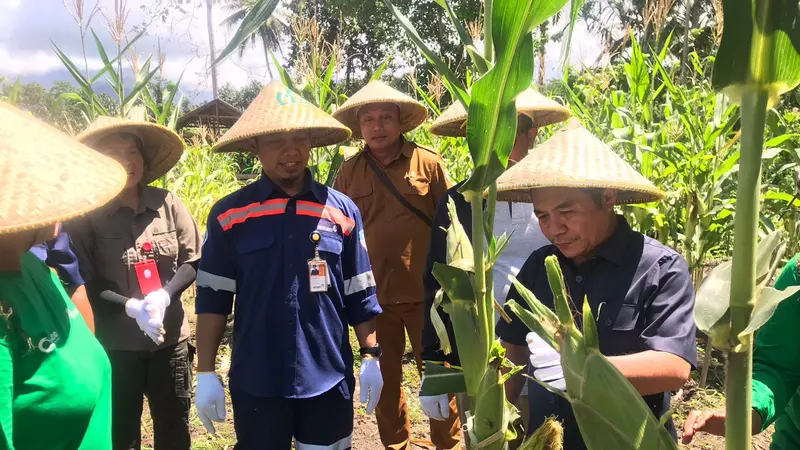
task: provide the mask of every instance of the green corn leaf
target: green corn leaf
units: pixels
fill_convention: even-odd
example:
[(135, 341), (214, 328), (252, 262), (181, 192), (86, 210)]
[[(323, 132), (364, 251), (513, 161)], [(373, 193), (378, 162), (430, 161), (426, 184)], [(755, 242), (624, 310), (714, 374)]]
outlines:
[(268, 20), (273, 13), (281, 0), (257, 0), (250, 8), (249, 12), (243, 19), (231, 40), (212, 64), (216, 65), (233, 53), (254, 34), (258, 32), (259, 28)]
[(292, 91), (296, 93), (300, 94), (300, 92), (296, 87), (294, 82), (291, 77), (286, 70), (282, 67), (277, 59), (270, 49), (270, 55), (281, 79), (284, 85)]
[(90, 97), (92, 94), (92, 90), (90, 84), (75, 65), (60, 49), (51, 39), (51, 41), (54, 51), (62, 63), (71, 75), (74, 78), (86, 95)]
[(572, 311), (564, 283), (563, 276), (557, 257), (554, 254), (545, 258), (545, 267), (549, 285), (553, 293), (554, 297), (555, 312), (562, 327), (567, 328), (575, 328), (574, 320), (572, 315)]
[(519, 305), (514, 299), (509, 299), (506, 303), (506, 307), (508, 307), (530, 330), (534, 332), (551, 345), (554, 349), (559, 349), (559, 344), (555, 337), (555, 332), (558, 331), (551, 326), (548, 326), (548, 322), (535, 314)]
[[(561, 323), (558, 316), (548, 307), (541, 303), (530, 290), (513, 277), (512, 282), (516, 290), (527, 304), (530, 310), (541, 324), (549, 333), (551, 337), (549, 338), (542, 336), (546, 340), (550, 341)], [(554, 348), (558, 348), (557, 344)]]
[(579, 13), (585, 0), (571, 0), (570, 5), (570, 19), (567, 37), (567, 41), (564, 48), (564, 76), (566, 80), (568, 74), (569, 64), (569, 52), (571, 47), (572, 37), (574, 31), (574, 27), (577, 22)]
[(66, 92), (68, 93), (63, 93), (59, 95), (57, 102), (57, 106), (61, 107), (64, 101), (67, 100), (74, 101), (80, 104), (88, 107), (89, 105), (87, 101), (79, 94), (74, 92)]
[(515, 104), (516, 96), (531, 85), (534, 64), (532, 30), (557, 12), (566, 4), (566, 0), (536, 0), (524, 2), (506, 0), (493, 2), (491, 19), (492, 40), (496, 57), (494, 66), (472, 86), (467, 133), (467, 140), (474, 167), (473, 174), (459, 191), (481, 192), (504, 172), (516, 135), (517, 114)]
[(462, 366), (466, 377), (467, 391), (472, 398), (478, 391), (478, 386), (483, 375), (488, 355), (485, 353), (481, 355), (482, 349), (488, 348), (480, 331), (483, 327), (478, 316), (477, 307), (470, 274), (462, 269), (436, 262), (433, 267), (433, 274), (450, 300), (450, 308), (449, 315), (460, 351)]
[[(319, 97), (319, 101), (317, 104), (321, 109), (325, 110), (324, 104), (325, 106), (327, 103), (328, 94), (333, 92), (330, 88), (330, 84), (334, 74), (336, 62), (336, 58), (331, 58), (328, 65), (322, 82), (320, 88)], [(333, 93), (334, 98), (336, 93)]]
[(440, 289), (435, 293), (430, 312), (431, 321), (440, 343), (440, 348), (445, 355), (452, 354), (452, 347), (446, 327), (439, 313), (438, 308), (444, 303), (444, 291)]
[(454, 200), (450, 197), (447, 204), (451, 225), (448, 227), (446, 236), (447, 244), (447, 254), (446, 263), (452, 266), (460, 268), (466, 271), (474, 271), (474, 260), (473, 249), (469, 238), (458, 217)]
[(109, 78), (109, 82), (112, 87), (119, 93), (118, 87), (120, 83), (119, 77), (113, 67), (113, 63), (119, 58), (115, 58), (114, 62), (111, 61), (109, 59), (104, 47), (101, 41), (92, 28), (91, 32), (96, 44), (97, 49), (100, 57), (104, 65), (104, 70)]
[(184, 95), (181, 93), (175, 108), (173, 108), (172, 112), (169, 119), (167, 123), (167, 127), (175, 132), (177, 126), (177, 122), (181, 114), (181, 106), (183, 102)]
[(137, 99), (141, 92), (147, 85), (152, 78), (159, 72), (160, 66), (158, 66), (146, 75), (142, 79), (137, 81), (137, 82), (128, 94), (123, 100), (121, 105), (123, 114), (128, 110), (128, 105), (132, 105)]
[(469, 46), (474, 44), (471, 37), (447, 1), (448, 0), (434, 0), (445, 12), (448, 18), (456, 30), (463, 46)]
[(587, 297), (585, 296), (583, 304), (583, 327), (584, 341), (587, 348), (599, 351), (599, 337), (596, 322)]
[(385, 70), (386, 69), (391, 57), (387, 57), (379, 66), (373, 73), (370, 78), (370, 81), (376, 81), (380, 80)]
[(694, 316), (697, 327), (708, 335), (712, 334), (712, 331), (729, 310), (729, 302), (731, 275), (731, 269), (732, 265), (730, 261), (726, 261), (715, 267), (703, 280), (697, 290), (695, 297), (695, 307)]
[(325, 181), (325, 186), (332, 187), (337, 175), (340, 168), (344, 161), (344, 153), (340, 145), (336, 145), (334, 152), (334, 156), (331, 162), (327, 177)]
[(740, 338), (746, 335), (754, 332), (761, 328), (772, 316), (780, 303), (800, 291), (800, 286), (790, 286), (782, 290), (777, 290), (771, 287), (765, 287), (762, 291), (752, 312), (749, 324), (744, 331), (740, 334)]
[[(147, 29), (145, 26), (135, 37), (128, 41), (126, 45), (121, 50), (119, 54), (113, 59), (105, 63), (104, 67), (90, 79), (90, 83), (93, 84), (99, 80), (103, 76), (104, 76), (109, 69), (113, 70), (113, 66), (119, 59), (125, 55), (128, 51), (139, 39), (145, 35)], [(98, 39), (97, 44), (102, 47), (102, 45)], [(116, 83), (111, 85), (116, 86)], [(106, 51), (103, 49), (104, 53)]]
[(743, 91), (748, 88), (765, 89), (769, 94), (769, 106), (777, 103), (779, 96), (800, 84), (800, 11), (796, 0), (722, 0), (725, 28), (715, 60), (711, 83), (717, 89), (722, 89), (735, 102), (740, 102)]
[(19, 76), (11, 89), (6, 100), (6, 101), (12, 105), (17, 106), (20, 104), (20, 92), (21, 80)]
[(173, 109), (180, 109), (180, 102), (176, 106), (174, 103), (175, 97), (179, 89), (178, 87), (180, 83), (185, 72), (184, 69), (172, 88), (169, 94), (164, 101), (162, 108), (163, 108), (159, 117), (158, 118), (158, 123), (162, 124), (166, 124), (169, 116)]
[(420, 396), (431, 396), (445, 394), (452, 394), (466, 392), (466, 383), (463, 371), (454, 367), (445, 367), (444, 365), (429, 361), (424, 361), (424, 373), (423, 382), (420, 388)]
[(416, 29), (406, 16), (394, 6), (391, 0), (383, 0), (387, 7), (397, 20), (408, 36), (420, 50), (428, 61), (435, 67), (436, 71), (446, 79), (457, 99), (462, 102), (465, 106), (469, 105), (469, 97), (463, 84), (449, 67), (436, 53), (431, 50), (420, 36)]

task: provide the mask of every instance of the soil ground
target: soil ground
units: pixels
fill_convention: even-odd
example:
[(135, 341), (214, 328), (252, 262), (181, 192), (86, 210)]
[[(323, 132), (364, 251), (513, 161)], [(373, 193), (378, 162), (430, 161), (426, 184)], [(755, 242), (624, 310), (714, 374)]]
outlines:
[[(673, 396), (673, 407), (676, 424), (680, 427), (691, 409), (714, 409), (724, 405), (724, 396), (722, 386), (724, 376), (723, 365), (720, 354), (712, 353), (713, 357), (707, 389), (699, 389), (697, 382), (700, 373), (693, 372), (693, 378), (682, 389)], [(428, 424), (427, 419), (421, 411), (417, 396), (420, 380), (413, 359), (411, 348), (407, 346), (407, 350), (404, 360), (404, 388), (409, 407), (412, 429), (412, 450), (433, 449), (428, 440)], [(200, 422), (193, 407), (191, 412), (192, 448), (199, 450), (231, 450), (236, 442), (233, 426), (232, 411), (228, 400), (228, 413), (225, 423), (217, 424), (217, 437), (207, 433)], [(358, 403), (358, 392), (355, 393), (356, 405), (353, 439), (353, 450), (382, 450), (374, 415), (366, 415), (365, 410)], [(697, 436), (690, 445), (680, 445), (681, 449), (701, 450), (724, 449), (724, 438), (702, 434)], [(220, 351), (217, 372), (225, 378), (230, 364), (229, 336), (227, 336)], [(142, 422), (143, 449), (152, 449), (152, 423), (146, 406)], [(754, 437), (753, 449), (768, 450), (772, 428), (765, 432)], [(192, 329), (194, 329), (195, 321), (192, 300), (186, 302), (186, 308)], [(704, 338), (698, 338), (699, 362), (703, 359)]]

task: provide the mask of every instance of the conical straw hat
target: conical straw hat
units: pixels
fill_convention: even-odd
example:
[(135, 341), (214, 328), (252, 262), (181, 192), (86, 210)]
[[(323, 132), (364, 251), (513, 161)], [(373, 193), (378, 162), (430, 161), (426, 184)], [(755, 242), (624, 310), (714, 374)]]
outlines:
[(250, 151), (250, 139), (259, 136), (282, 132), (307, 130), (310, 134), (312, 147), (322, 147), (342, 142), (350, 136), (350, 131), (339, 122), (286, 87), (280, 81), (276, 80), (266, 85), (244, 113), (213, 147), (211, 151), (220, 152)]
[(8, 234), (42, 227), (73, 218), (99, 207), (115, 197), (124, 187), (127, 179), (126, 172), (118, 163), (81, 144), (63, 133), (4, 102), (0, 102), (0, 234)]
[(372, 81), (349, 98), (333, 115), (337, 119), (350, 128), (354, 138), (362, 138), (357, 114), (359, 109), (367, 105), (382, 103), (395, 103), (401, 111), (399, 117), (401, 133), (405, 133), (416, 128), (426, 120), (428, 116), (427, 108), (422, 104), (409, 96), (398, 91), (380, 81)]
[(663, 199), (665, 194), (613, 152), (613, 150), (594, 136), (573, 118), (565, 129), (559, 131), (499, 177), (497, 181), (497, 197), (498, 201), (523, 202), (532, 203), (531, 189), (547, 187), (601, 188), (618, 190), (616, 204), (644, 203)]
[[(516, 100), (516, 106), (518, 114), (523, 114), (531, 118), (534, 127), (541, 127), (564, 121), (571, 117), (571, 113), (569, 109), (542, 95), (531, 87), (519, 94)], [(445, 110), (432, 124), (429, 129), (431, 133), (439, 136), (462, 137), (466, 136), (466, 128), (467, 112), (461, 103), (457, 101)]]
[(183, 141), (175, 132), (163, 126), (153, 123), (130, 120), (116, 117), (100, 116), (87, 129), (76, 136), (79, 141), (91, 147), (110, 135), (121, 132), (134, 134), (142, 140), (143, 148), (143, 156), (147, 163), (142, 182), (148, 184), (158, 179), (164, 175), (176, 165), (180, 159), (183, 151)]

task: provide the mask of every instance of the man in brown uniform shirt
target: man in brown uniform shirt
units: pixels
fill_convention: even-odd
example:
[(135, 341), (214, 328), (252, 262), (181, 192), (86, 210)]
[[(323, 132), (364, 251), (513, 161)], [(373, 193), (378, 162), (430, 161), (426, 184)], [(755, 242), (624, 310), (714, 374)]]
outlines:
[[(365, 139), (365, 149), (345, 162), (333, 186), (354, 200), (363, 217), (368, 251), (376, 280), (377, 296), (384, 313), (377, 317), (377, 339), (382, 349), (381, 366), (384, 386), (376, 413), (381, 440), (387, 450), (408, 449), (410, 444), (410, 424), (402, 384), (402, 359), (405, 347), (405, 331), (408, 333), (418, 366), (421, 371), (421, 340), (424, 317), (423, 288), (423, 273), (436, 204), (451, 185), (446, 175), (444, 161), (435, 151), (405, 140), (403, 133), (413, 130), (427, 118), (427, 110), (422, 104), (378, 81), (373, 81), (350, 98), (333, 116), (352, 129), (353, 137)], [(451, 414), (447, 421), (431, 421), (431, 440), (438, 450), (455, 448), (460, 440), (460, 425), (455, 409), (455, 400), (451, 399)]]

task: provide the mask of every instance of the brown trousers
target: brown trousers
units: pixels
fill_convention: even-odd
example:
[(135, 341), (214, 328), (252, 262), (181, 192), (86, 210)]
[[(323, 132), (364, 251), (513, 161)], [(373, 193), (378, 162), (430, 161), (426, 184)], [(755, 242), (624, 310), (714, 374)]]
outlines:
[[(422, 331), (424, 320), (424, 304), (420, 302), (388, 305), (381, 305), (384, 312), (377, 317), (377, 340), (383, 349), (380, 363), (384, 384), (376, 411), (376, 416), (381, 440), (386, 450), (410, 450), (411, 429), (405, 396), (402, 385), (402, 364), (405, 348), (405, 331), (407, 331), (413, 350), (418, 369), (421, 371)], [(458, 448), (461, 437), (461, 425), (458, 417), (455, 398), (451, 396), (449, 420), (443, 421), (430, 420), (430, 437), (437, 450), (448, 450)]]

